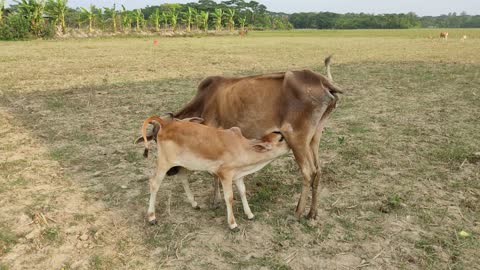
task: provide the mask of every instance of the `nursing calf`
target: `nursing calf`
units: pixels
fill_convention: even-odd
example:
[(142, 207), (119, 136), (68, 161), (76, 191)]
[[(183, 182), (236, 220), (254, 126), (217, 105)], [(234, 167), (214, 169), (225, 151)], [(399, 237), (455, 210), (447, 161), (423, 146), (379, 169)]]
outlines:
[[(235, 221), (232, 205), (233, 201), (232, 183), (234, 180), (241, 197), (244, 211), (250, 220), (254, 217), (248, 205), (243, 177), (261, 169), (274, 159), (288, 152), (289, 148), (280, 132), (272, 132), (259, 139), (250, 140), (245, 138), (238, 127), (233, 127), (229, 129), (220, 129), (203, 125), (190, 121), (180, 121), (163, 119), (157, 116), (152, 116), (145, 120), (142, 127), (142, 134), (145, 147), (144, 156), (148, 156), (148, 143), (147, 128), (150, 123), (156, 122), (155, 126), (157, 130), (156, 139), (158, 155), (157, 160), (157, 166), (154, 177), (150, 181), (150, 199), (148, 211), (148, 221), (152, 224), (156, 224), (155, 207), (156, 195), (162, 181), (166, 174), (171, 168), (179, 166), (191, 171), (207, 171), (217, 176), (221, 183), (223, 188), (227, 211), (227, 219), (230, 230), (238, 227)], [(193, 207), (197, 205), (189, 191), (187, 182), (186, 190)]]

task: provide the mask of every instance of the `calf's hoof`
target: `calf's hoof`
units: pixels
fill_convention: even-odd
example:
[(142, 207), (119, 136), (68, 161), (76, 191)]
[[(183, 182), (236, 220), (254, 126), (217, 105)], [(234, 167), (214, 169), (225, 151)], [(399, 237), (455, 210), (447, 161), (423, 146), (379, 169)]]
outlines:
[(157, 221), (155, 218), (154, 220), (150, 220), (149, 223), (151, 225), (157, 225)]
[(240, 231), (239, 227), (237, 226), (238, 227), (230, 228), (230, 231), (236, 233)]
[(201, 209), (200, 206), (197, 205), (192, 208), (195, 210), (200, 210)]
[(247, 219), (251, 221), (255, 220), (255, 216), (252, 214), (251, 216), (247, 216)]

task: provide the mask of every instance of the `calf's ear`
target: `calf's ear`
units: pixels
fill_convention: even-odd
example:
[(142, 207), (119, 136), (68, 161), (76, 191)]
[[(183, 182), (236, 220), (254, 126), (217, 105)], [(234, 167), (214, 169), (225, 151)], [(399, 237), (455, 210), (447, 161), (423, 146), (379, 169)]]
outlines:
[(256, 149), (254, 150), (261, 153), (266, 152), (272, 149), (272, 144), (269, 142), (261, 142), (253, 144), (253, 148)]

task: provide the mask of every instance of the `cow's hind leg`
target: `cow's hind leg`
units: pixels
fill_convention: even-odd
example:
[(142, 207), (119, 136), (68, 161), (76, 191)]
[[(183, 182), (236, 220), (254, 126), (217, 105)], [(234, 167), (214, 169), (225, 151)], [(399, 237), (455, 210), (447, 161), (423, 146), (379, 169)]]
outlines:
[(149, 183), (150, 189), (150, 196), (149, 205), (147, 213), (148, 217), (148, 222), (152, 225), (153, 225), (157, 223), (157, 218), (156, 220), (155, 212), (156, 196), (162, 181), (164, 178), (166, 174), (167, 170), (158, 167), (153, 178), (151, 178)]
[(291, 149), (300, 168), (303, 178), (301, 194), (296, 208), (295, 217), (299, 220), (305, 210), (309, 191), (311, 187), (312, 183), (312, 175), (315, 168), (314, 163), (314, 158), (312, 152), (310, 151), (310, 147), (309, 143), (312, 139), (308, 140), (306, 138), (289, 136), (289, 134), (284, 134), (286, 140)]
[(318, 210), (317, 209), (317, 204), (319, 189), (319, 185), (321, 172), (319, 153), (319, 145), (322, 134), (324, 127), (324, 121), (321, 121), (318, 126), (315, 134), (310, 143), (310, 150), (313, 156), (314, 160), (314, 167), (312, 171), (312, 177), (311, 175), (312, 180), (311, 184), (312, 190), (312, 200), (310, 210), (307, 216), (308, 219), (316, 219)]

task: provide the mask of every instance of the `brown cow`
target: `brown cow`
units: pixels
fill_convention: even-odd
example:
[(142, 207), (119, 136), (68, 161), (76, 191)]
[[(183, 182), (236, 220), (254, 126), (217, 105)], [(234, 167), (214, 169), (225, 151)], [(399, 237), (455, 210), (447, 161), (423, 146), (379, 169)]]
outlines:
[[(234, 181), (239, 191), (245, 213), (248, 219), (253, 219), (254, 216), (251, 211), (246, 196), (246, 190), (243, 181), (244, 176), (260, 170), (274, 159), (288, 152), (289, 148), (280, 132), (273, 132), (264, 136), (261, 140), (249, 140), (243, 137), (240, 129), (236, 127), (227, 130), (214, 128), (189, 121), (167, 121), (155, 115), (146, 119), (142, 127), (142, 135), (145, 148), (144, 156), (148, 157), (148, 148), (147, 127), (151, 121), (157, 122), (156, 126), (158, 127), (156, 137), (158, 155), (157, 156), (157, 166), (154, 177), (150, 181), (150, 199), (148, 211), (148, 219), (151, 225), (156, 223), (155, 208), (156, 195), (159, 189), (160, 185), (168, 170), (177, 165), (192, 171), (206, 171), (216, 175), (222, 184), (225, 198), (229, 228), (233, 230), (239, 230), (233, 212), (233, 201), (232, 182)], [(197, 205), (190, 191), (186, 189), (187, 195), (193, 206)]]
[[(320, 166), (318, 149), (320, 140), (327, 118), (335, 107), (338, 99), (337, 94), (342, 92), (337, 87), (333, 85), (330, 70), (330, 56), (325, 61), (328, 78), (311, 70), (291, 71), (254, 76), (229, 78), (220, 76), (208, 77), (199, 84), (197, 94), (187, 105), (174, 115), (177, 118), (200, 117), (204, 119), (206, 125), (223, 128), (239, 127), (247, 138), (260, 138), (267, 134), (277, 130), (283, 134), (294, 155), (303, 175), (303, 181), (301, 195), (296, 208), (295, 217), (299, 219), (305, 210), (308, 194), (308, 190), (312, 188), (312, 203), (307, 218), (317, 218), (317, 199), (319, 186)], [(218, 202), (220, 198), (217, 181), (214, 201)], [(170, 170), (168, 175), (175, 174), (175, 170)]]
[(448, 32), (441, 32), (440, 34), (440, 38), (442, 38), (446, 40), (448, 39)]

